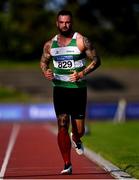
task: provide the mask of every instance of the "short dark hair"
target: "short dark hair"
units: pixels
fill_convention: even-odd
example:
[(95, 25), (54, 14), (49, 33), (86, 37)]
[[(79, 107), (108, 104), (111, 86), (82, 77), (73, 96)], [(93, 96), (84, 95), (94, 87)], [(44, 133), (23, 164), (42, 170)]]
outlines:
[(72, 19), (72, 15), (71, 11), (67, 10), (62, 10), (58, 12), (57, 17), (57, 18), (61, 15), (67, 15), (71, 17)]

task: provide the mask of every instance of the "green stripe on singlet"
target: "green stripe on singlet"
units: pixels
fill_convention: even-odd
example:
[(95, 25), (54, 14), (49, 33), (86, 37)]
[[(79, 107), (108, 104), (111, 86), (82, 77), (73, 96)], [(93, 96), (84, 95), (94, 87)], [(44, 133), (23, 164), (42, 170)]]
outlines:
[(52, 44), (52, 47), (50, 48), (58, 48), (59, 47), (57, 41), (54, 40)]
[[(52, 47), (50, 48), (59, 48), (60, 47), (57, 42), (57, 41), (54, 40), (52, 44)], [(69, 42), (68, 46), (77, 46), (76, 43), (76, 39), (72, 39), (70, 43)]]
[(68, 88), (79, 88), (86, 87), (86, 80), (84, 80), (76, 82), (67, 82), (59, 80), (53, 80), (53, 86), (63, 87)]
[(59, 74), (67, 74), (65, 75), (71, 74), (74, 72), (72, 71), (77, 71), (78, 72), (82, 71), (85, 67), (84, 65), (83, 67), (75, 68), (67, 70), (67, 69), (54, 68), (54, 73)]
[(76, 41), (76, 39), (72, 39), (68, 46), (77, 46)]

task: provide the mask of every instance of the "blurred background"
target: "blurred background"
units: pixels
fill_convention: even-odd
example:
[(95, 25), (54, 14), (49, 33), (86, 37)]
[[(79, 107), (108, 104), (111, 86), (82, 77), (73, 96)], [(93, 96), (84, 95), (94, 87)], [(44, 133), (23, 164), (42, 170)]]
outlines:
[(68, 9), (72, 11), (74, 18), (74, 26), (75, 30), (79, 31), (89, 37), (95, 44), (102, 56), (103, 55), (116, 55), (120, 56), (138, 54), (139, 50), (138, 36), (139, 28), (139, 4), (137, 0), (124, 0), (119, 3), (119, 2), (115, 0), (111, 1), (107, 0), (103, 1), (99, 0), (41, 0), (18, 0), (20, 1), (12, 0), (1, 0), (0, 3), (0, 51), (1, 57), (6, 58), (21, 60), (33, 59), (39, 58), (42, 51), (42, 47), (44, 42), (49, 39), (54, 35), (56, 31), (55, 22), (56, 13), (61, 9)]
[(136, 0), (124, 0), (120, 2), (116, 0), (111, 1), (107, 0), (103, 1), (99, 0), (18, 0), (1, 0), (0, 3), (0, 120), (11, 119), (23, 119), (27, 118), (38, 119), (55, 119), (52, 103), (52, 90), (51, 83), (45, 79), (41, 71), (39, 64), (44, 44), (48, 40), (54, 36), (57, 32), (55, 24), (56, 16), (57, 12), (62, 9), (67, 9), (72, 11), (74, 19), (74, 29), (86, 36), (92, 41), (98, 52), (101, 58), (102, 63), (101, 67), (87, 77), (88, 87), (88, 103), (87, 114), (89, 119), (113, 119), (117, 118), (122, 119), (139, 118), (139, 112), (139, 54), (139, 2)]

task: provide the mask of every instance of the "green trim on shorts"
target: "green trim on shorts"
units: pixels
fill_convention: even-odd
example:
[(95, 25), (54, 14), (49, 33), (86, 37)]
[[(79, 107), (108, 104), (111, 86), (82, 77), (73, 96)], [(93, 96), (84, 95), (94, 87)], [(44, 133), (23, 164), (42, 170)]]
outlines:
[(81, 88), (86, 87), (86, 80), (84, 80), (77, 82), (69, 82), (58, 80), (53, 80), (53, 86), (61, 87), (70, 88)]

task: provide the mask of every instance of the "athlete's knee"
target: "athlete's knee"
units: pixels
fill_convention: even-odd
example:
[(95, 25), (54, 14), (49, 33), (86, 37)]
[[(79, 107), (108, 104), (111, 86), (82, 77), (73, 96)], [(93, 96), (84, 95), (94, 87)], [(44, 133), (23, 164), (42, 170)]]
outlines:
[(68, 129), (69, 125), (69, 116), (66, 114), (62, 114), (58, 116), (58, 125), (59, 129), (63, 127)]
[(79, 137), (80, 138), (84, 135), (85, 131), (84, 129), (72, 129), (72, 131), (74, 135)]
[(78, 136), (81, 137), (83, 136), (85, 132), (85, 128), (81, 128), (81, 130), (79, 127), (78, 132)]

